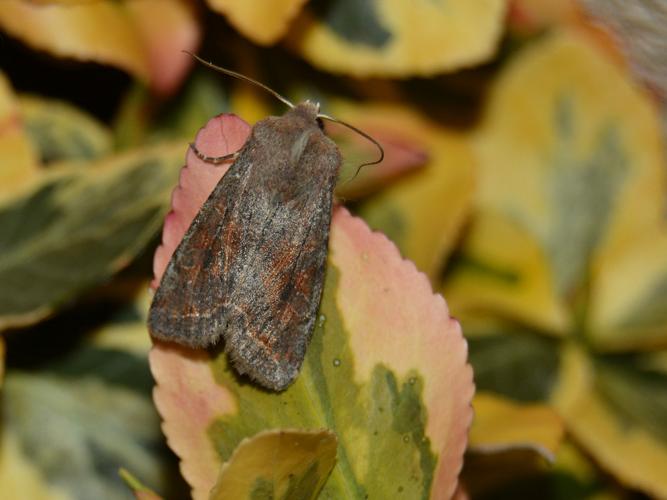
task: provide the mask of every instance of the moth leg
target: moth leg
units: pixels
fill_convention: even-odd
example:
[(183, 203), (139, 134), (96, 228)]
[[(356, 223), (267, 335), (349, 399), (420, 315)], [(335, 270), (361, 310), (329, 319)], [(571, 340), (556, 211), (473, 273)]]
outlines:
[(208, 163), (219, 164), (227, 160), (234, 159), (239, 155), (239, 151), (232, 153), (216, 157), (209, 156), (205, 155), (199, 151), (194, 143), (190, 143), (190, 147), (191, 149), (199, 159)]

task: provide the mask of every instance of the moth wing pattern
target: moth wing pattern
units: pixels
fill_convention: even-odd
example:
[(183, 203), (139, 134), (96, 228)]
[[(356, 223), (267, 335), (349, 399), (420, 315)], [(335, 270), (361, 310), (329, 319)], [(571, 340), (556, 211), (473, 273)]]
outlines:
[[(222, 267), (226, 257), (224, 231), (224, 221), (233, 215), (235, 198), (229, 196), (237, 189), (238, 181), (245, 162), (237, 160), (230, 170), (224, 175), (197, 214), (174, 253), (163, 275), (152, 302), (149, 314), (149, 330), (154, 337), (167, 341), (171, 341), (194, 348), (202, 348), (216, 343), (222, 336), (224, 324), (221, 307), (226, 300), (224, 288), (215, 285), (215, 272)], [(220, 224), (211, 227), (210, 220), (219, 220)]]
[(281, 390), (288, 386), (298, 375), (314, 325), (323, 287), (334, 187), (341, 161), (339, 150), (320, 130), (311, 108), (301, 104), (281, 117), (270, 117), (256, 124), (238, 158), (213, 191), (195, 218), (169, 264), (154, 298), (149, 317), (149, 328), (155, 337), (198, 348), (214, 344), (224, 337), (225, 347), (236, 369), (270, 389)]

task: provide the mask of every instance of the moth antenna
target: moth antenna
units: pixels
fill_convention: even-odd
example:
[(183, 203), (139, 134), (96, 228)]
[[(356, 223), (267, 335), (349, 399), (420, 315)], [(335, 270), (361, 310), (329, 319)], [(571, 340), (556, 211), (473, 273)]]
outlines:
[(292, 109), (295, 107), (290, 101), (269, 87), (249, 77), (242, 74), (213, 64), (204, 60), (198, 56), (188, 51), (184, 50), (181, 51), (189, 55), (203, 65), (208, 67), (216, 71), (249, 83), (261, 88)]
[(382, 162), (384, 158), (385, 154), (384, 150), (380, 143), (375, 139), (371, 136), (360, 129), (348, 123), (325, 114), (318, 114), (318, 118), (325, 119), (338, 124), (342, 125), (352, 130), (365, 138), (374, 144), (378, 149), (380, 154), (378, 159), (374, 161), (362, 163), (357, 169), (352, 179), (357, 176), (362, 168), (366, 166), (376, 165)]

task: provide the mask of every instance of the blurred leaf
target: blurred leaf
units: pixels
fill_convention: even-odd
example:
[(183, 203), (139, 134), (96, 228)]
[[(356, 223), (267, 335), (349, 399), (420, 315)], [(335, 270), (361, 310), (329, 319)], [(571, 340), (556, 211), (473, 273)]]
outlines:
[[(383, 231), (399, 248), (402, 255), (411, 260), (434, 281), (438, 277), (446, 257), (453, 247), (467, 214), (473, 195), (475, 171), (474, 159), (468, 145), (461, 136), (437, 127), (418, 115), (403, 108), (374, 106), (362, 106), (355, 111), (349, 106), (339, 105), (334, 107), (336, 114), (369, 132), (385, 129), (392, 132), (397, 141), (403, 141), (415, 150), (424, 150), (429, 157), (425, 167), (401, 180), (370, 199), (360, 207), (360, 213), (373, 229)], [(380, 170), (385, 167), (381, 164), (366, 169)]]
[(667, 342), (667, 231), (661, 227), (639, 239), (623, 253), (600, 261), (598, 277), (591, 292), (592, 300), (588, 336), (598, 350), (615, 350), (641, 347), (664, 346)]
[(162, 109), (152, 132), (153, 138), (178, 137), (191, 141), (201, 126), (214, 116), (230, 110), (229, 97), (217, 78), (206, 69), (194, 71), (192, 76), (178, 96)]
[(490, 391), (510, 398), (516, 401), (535, 402), (548, 400), (558, 375), (560, 348), (557, 341), (510, 325), (471, 325), (465, 322), (470, 354), (470, 362), (473, 366), (477, 390)]
[(574, 21), (577, 17), (578, 10), (577, 0), (509, 0), (508, 24), (511, 30), (526, 35), (537, 33), (558, 24), (567, 24)]
[(607, 403), (614, 407), (616, 414), (623, 417), (632, 423), (636, 423), (663, 442), (663, 446), (667, 449), (667, 428), (665, 424), (667, 420), (667, 373), (662, 373), (646, 366), (642, 355), (624, 355), (620, 356), (601, 356), (595, 359), (595, 386)]
[[(380, 144), (383, 150), (384, 158), (379, 164), (367, 165), (363, 164), (379, 159), (380, 153), (379, 148), (369, 140), (357, 133), (349, 130), (340, 125), (336, 126), (325, 125), (327, 135), (334, 140), (340, 149), (343, 159), (335, 194), (345, 201), (365, 197), (402, 176), (408, 175), (421, 168), (427, 162), (428, 156), (423, 145), (406, 137), (401, 126), (397, 126), (392, 122), (381, 123), (380, 120), (355, 120), (356, 125)], [(367, 112), (375, 115), (376, 111), (369, 107), (362, 106)], [(349, 115), (351, 113), (343, 113), (339, 116)]]
[(475, 416), (470, 434), (469, 451), (492, 453), (512, 449), (525, 448), (533, 450), (547, 460), (553, 462), (564, 435), (564, 428), (560, 418), (548, 405), (536, 405), (518, 404), (490, 393), (478, 393), (475, 398), (473, 404)]
[[(335, 432), (340, 442), (339, 460), (321, 494), (336, 497), (372, 495), (388, 499), (401, 492), (407, 497), (423, 496), (447, 497), (454, 493), (471, 418), (472, 374), (465, 362), (465, 345), (457, 322), (451, 320), (442, 298), (433, 294), (424, 276), (416, 272), (413, 265), (400, 259), (397, 251), (382, 235), (375, 233), (341, 209), (335, 211), (332, 224), (330, 260), (319, 319), (299, 378), (282, 393), (265, 392), (237, 375), (227, 362), (225, 352), (210, 353), (157, 343), (149, 358), (158, 386), (154, 395), (170, 445), (181, 457), (183, 474), (193, 488), (193, 497), (202, 499), (213, 486), (220, 464), (228, 458), (243, 439), (266, 429), (297, 428), (327, 428)], [(181, 198), (190, 201), (190, 193), (203, 201), (223, 173), (211, 165), (189, 162), (181, 177)], [(158, 280), (165, 263), (188, 225), (180, 212), (183, 205), (175, 194), (174, 218), (165, 224), (163, 258), (156, 255), (155, 272)], [(205, 154), (223, 154), (225, 141), (215, 141), (216, 151), (208, 151), (207, 136), (219, 134), (227, 119), (215, 120), (197, 136)], [(240, 131), (239, 126), (231, 124), (225, 135)], [(192, 203), (188, 202), (184, 209), (193, 216)], [(207, 166), (210, 174), (194, 173)]]
[(0, 73), (0, 200), (15, 193), (22, 186), (30, 182), (36, 175), (38, 171), (38, 156), (34, 150), (25, 129), (17, 99), (12, 90), (9, 83), (4, 74)]
[(320, 491), (336, 462), (336, 435), (328, 431), (280, 430), (276, 431), (265, 431), (242, 441), (222, 468), (215, 486), (211, 493), (210, 500), (240, 500), (245, 498), (298, 499), (308, 500), (317, 498)]
[(251, 125), (262, 119), (272, 114), (273, 109), (268, 103), (265, 93), (248, 85), (242, 85), (234, 88), (229, 94), (229, 98), (231, 111), (241, 117)]
[(4, 431), (14, 435), (26, 455), (49, 483), (64, 491), (68, 491), (73, 498), (126, 498), (126, 488), (116, 473), (119, 465), (126, 464), (154, 483), (159, 482), (159, 470), (154, 470), (149, 449), (160, 442), (159, 420), (147, 398), (135, 394), (130, 390), (110, 387), (93, 378), (67, 379), (10, 372), (3, 390)]
[(134, 477), (130, 472), (123, 468), (118, 471), (121, 477), (128, 485), (134, 491), (136, 500), (161, 500), (161, 497)]
[(617, 484), (607, 481), (593, 461), (571, 442), (565, 441), (559, 445), (555, 463), (547, 467), (543, 460), (535, 460), (535, 453), (531, 456), (524, 450), (515, 450), (488, 454), (468, 453), (463, 474), (464, 482), (473, 493), (473, 498), (486, 499), (494, 499), (543, 498), (551, 500), (610, 500), (635, 498), (632, 492), (623, 491)]
[(663, 4), (650, 2), (636, 2), (628, 3), (616, 0), (580, 0), (579, 3), (595, 23), (601, 23), (609, 27), (613, 34), (614, 39), (629, 59), (633, 72), (661, 97), (664, 104), (667, 100), (667, 67), (664, 63), (664, 55), (667, 49), (667, 10)]
[(215, 77), (203, 70), (195, 70), (177, 96), (165, 103), (156, 99), (143, 84), (134, 84), (125, 95), (116, 115), (113, 127), (117, 148), (126, 149), (160, 141), (177, 138), (191, 140), (203, 123), (218, 114), (229, 110), (230, 105), (228, 96)]
[(3, 0), (0, 4), (0, 28), (38, 50), (44, 50), (58, 57), (68, 57), (83, 61), (93, 61), (118, 67), (143, 80), (149, 80), (149, 65), (140, 36), (130, 19), (124, 3), (110, 0), (100, 0), (93, 2), (38, 4), (28, 0)]
[(501, 75), (493, 90), (484, 122), (476, 138), (481, 168), (479, 201), (481, 206), (507, 216), (533, 235), (544, 249), (553, 270), (554, 288), (562, 296), (573, 300), (581, 292), (596, 261), (603, 253), (614, 254), (635, 238), (656, 227), (662, 216), (661, 209), (665, 191), (664, 171), (657, 116), (648, 99), (634, 88), (626, 76), (581, 38), (570, 34), (560, 33), (548, 37), (522, 52)]
[(149, 89), (144, 83), (134, 82), (123, 95), (117, 107), (112, 126), (114, 141), (114, 145), (117, 150), (124, 150), (139, 146), (146, 143), (153, 116), (155, 105), (154, 99)]
[(151, 88), (161, 95), (171, 95), (177, 90), (193, 63), (192, 58), (181, 51), (197, 52), (201, 36), (199, 22), (195, 15), (192, 4), (187, 0), (126, 0), (125, 5), (130, 15), (130, 22), (134, 24), (146, 54)]
[(111, 159), (86, 169), (63, 170), (47, 177), (27, 195), (16, 199), (0, 208), (0, 227), (4, 228), (0, 241), (0, 328), (30, 324), (42, 318), (79, 292), (104, 280), (129, 262), (157, 232), (170, 189), (186, 148), (181, 142), (160, 146)]
[(483, 498), (536, 498), (536, 495), (526, 494), (525, 490), (519, 494), (503, 495), (505, 490), (517, 484), (521, 486), (530, 488), (528, 480), (545, 473), (546, 467), (545, 460), (532, 449), (524, 448), (512, 448), (492, 453), (477, 453), (472, 449), (466, 454), (464, 468), (461, 475), (461, 480), (472, 499)]
[(154, 90), (161, 94), (169, 94), (176, 90), (192, 63), (191, 58), (179, 52), (183, 50), (195, 51), (199, 45), (200, 31), (190, 4), (185, 0), (127, 0), (59, 1), (3, 0), (0, 4), (0, 28), (33, 48), (46, 51), (54, 56), (111, 65), (117, 67), (150, 84)]
[(502, 31), (506, 3), (501, 0), (485, 0), (481, 2), (452, 1), (444, 3), (435, 3), (421, 0), (407, 3), (395, 0), (385, 0), (374, 2), (356, 2), (349, 0), (313, 0), (307, 4), (302, 15), (295, 22), (288, 36), (288, 42), (312, 64), (327, 71), (350, 74), (357, 77), (380, 76), (390, 77), (427, 76), (446, 71), (451, 71), (486, 61), (493, 56)]
[(244, 0), (205, 0), (211, 9), (225, 15), (230, 23), (241, 33), (255, 43), (262, 45), (272, 45), (285, 35), (293, 18), (298, 14), (306, 0), (266, 0), (249, 2)]
[[(142, 480), (174, 499), (181, 493), (184, 486), (178, 475), (176, 460), (164, 444), (159, 418), (151, 402), (153, 382), (147, 360), (147, 349), (136, 349), (138, 339), (147, 344), (148, 337), (145, 330), (146, 304), (144, 287), (138, 301), (113, 309), (107, 304), (76, 309), (13, 337), (10, 343), (11, 358), (15, 366), (8, 371), (8, 390), (3, 393), (3, 434), (0, 465), (0, 490), (6, 498), (51, 498), (100, 499), (129, 498), (129, 492), (119, 473), (119, 468), (127, 466)], [(110, 334), (116, 337), (114, 344), (108, 340)], [(91, 331), (89, 321), (98, 327)]]
[(38, 500), (66, 500), (72, 498), (62, 488), (49, 484), (39, 470), (26, 454), (18, 437), (13, 432), (9, 432), (5, 423), (3, 421), (3, 435), (0, 441), (0, 488), (5, 498), (12, 499), (28, 498)]
[(1, 387), (4, 380), (5, 368), (5, 363), (6, 351), (5, 342), (3, 337), (0, 337), (0, 387)]
[(466, 232), (462, 245), (449, 263), (443, 293), (447, 297), (453, 313), (458, 316), (471, 316), (489, 314), (516, 320), (542, 330), (561, 335), (568, 329), (570, 321), (565, 305), (555, 295), (552, 282), (552, 272), (544, 252), (531, 234), (512, 220), (489, 211), (481, 211), (476, 214)]
[(112, 144), (110, 131), (103, 125), (88, 114), (65, 102), (36, 96), (22, 95), (19, 101), (26, 131), (35, 147), (39, 152), (43, 163), (67, 160), (92, 160), (109, 154)]
[[(657, 497), (667, 497), (667, 484), (664, 480), (664, 472), (667, 468), (667, 441), (659, 437), (644, 425), (647, 417), (664, 429), (664, 418), (660, 420), (667, 404), (665, 397), (664, 380), (659, 391), (655, 390), (661, 382), (638, 383), (637, 376), (642, 378), (646, 375), (633, 375), (634, 380), (623, 379), (627, 374), (608, 372), (594, 372), (591, 362), (573, 345), (565, 352), (559, 384), (553, 400), (559, 412), (567, 423), (568, 429), (580, 443), (584, 445), (600, 464), (629, 486), (641, 489)], [(606, 390), (606, 396), (595, 390), (596, 386)], [(635, 405), (643, 399), (641, 407), (629, 408), (628, 404)], [(642, 412), (646, 412), (638, 422), (637, 418)], [(619, 413), (619, 405), (624, 406)], [(615, 386), (621, 381), (622, 385)]]

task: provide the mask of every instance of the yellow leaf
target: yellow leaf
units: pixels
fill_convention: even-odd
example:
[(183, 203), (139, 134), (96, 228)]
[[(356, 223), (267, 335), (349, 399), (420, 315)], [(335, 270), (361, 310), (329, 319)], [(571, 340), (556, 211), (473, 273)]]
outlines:
[(552, 267), (555, 286), (560, 295), (567, 296), (581, 286), (590, 265), (595, 272), (595, 258), (605, 253), (615, 254), (627, 247), (634, 239), (656, 227), (661, 219), (666, 180), (658, 119), (651, 102), (622, 72), (582, 38), (561, 31), (546, 38), (524, 50), (506, 69), (493, 88), (485, 118), (476, 138), (481, 170), (479, 196), (480, 206), (511, 218), (533, 235), (544, 249)]
[(254, 42), (261, 45), (271, 45), (281, 39), (286, 32), (292, 19), (298, 14), (306, 0), (262, 0), (258, 1), (236, 0), (206, 0), (211, 9), (225, 15), (231, 24), (240, 32)]
[(287, 39), (310, 63), (328, 71), (351, 74), (358, 77), (375, 76), (402, 77), (416, 75), (426, 76), (483, 62), (493, 55), (503, 27), (505, 4), (504, 0), (495, 0), (434, 2), (429, 0), (416, 0), (409, 2), (398, 0), (384, 0), (373, 2), (352, 2), (348, 0), (336, 0), (306, 8), (303, 16), (299, 17)]
[(586, 357), (578, 347), (571, 345), (564, 351), (559, 385), (554, 393), (553, 402), (566, 423), (568, 430), (596, 459), (600, 464), (629, 486), (641, 489), (657, 497), (667, 497), (667, 484), (664, 477), (667, 466), (667, 447), (643, 428), (621, 419), (619, 414), (595, 391), (593, 369)]
[(71, 497), (64, 491), (54, 485), (49, 484), (41, 474), (37, 466), (26, 457), (15, 434), (5, 427), (3, 429), (3, 435), (0, 441), (0, 488), (3, 498), (13, 499), (28, 498), (36, 500), (66, 500)]
[(537, 404), (520, 404), (491, 393), (478, 393), (473, 401), (475, 416), (470, 434), (469, 448), (473, 451), (486, 452), (506, 451), (510, 449), (525, 448), (533, 449), (549, 461), (554, 461), (555, 457), (563, 438), (564, 428), (560, 418), (549, 406)]
[(427, 153), (428, 159), (424, 167), (391, 186), (362, 206), (361, 213), (373, 229), (383, 231), (399, 248), (403, 256), (413, 261), (419, 269), (435, 280), (441, 270), (445, 258), (451, 250), (468, 213), (474, 190), (476, 167), (473, 155), (466, 140), (460, 135), (439, 127), (406, 108), (373, 105), (355, 106), (348, 104), (338, 103), (333, 106), (335, 115), (365, 130), (393, 126), (402, 140), (409, 144), (414, 144)]
[(566, 308), (554, 293), (551, 272), (543, 250), (529, 233), (515, 224), (510, 219), (489, 211), (481, 211), (475, 217), (467, 232), (458, 263), (454, 265), (443, 289), (454, 315), (475, 317), (481, 313), (495, 313), (518, 320), (556, 334), (562, 334), (569, 328), (569, 320)]
[(100, 0), (93, 3), (59, 4), (37, 4), (27, 0), (1, 0), (0, 5), (0, 28), (15, 37), (36, 49), (46, 51), (56, 56), (72, 58), (83, 61), (91, 61), (114, 65), (144, 80), (148, 79), (149, 74), (148, 61), (138, 33), (123, 3), (109, 0)]
[(248, 85), (242, 85), (234, 89), (230, 96), (230, 106), (231, 110), (245, 121), (252, 124), (271, 115), (272, 111), (266, 100), (264, 95), (256, 89)]
[(211, 493), (210, 500), (234, 500), (246, 498), (297, 498), (306, 500), (316, 498), (335, 464), (337, 440), (335, 434), (326, 430), (313, 431), (277, 429), (263, 432), (242, 441), (234, 451), (231, 457), (222, 467), (216, 484)]
[(37, 156), (25, 132), (18, 103), (7, 80), (4, 75), (0, 72), (0, 198), (15, 193), (17, 189), (35, 177), (38, 171), (38, 161)]

